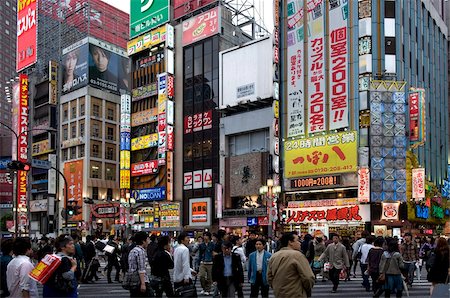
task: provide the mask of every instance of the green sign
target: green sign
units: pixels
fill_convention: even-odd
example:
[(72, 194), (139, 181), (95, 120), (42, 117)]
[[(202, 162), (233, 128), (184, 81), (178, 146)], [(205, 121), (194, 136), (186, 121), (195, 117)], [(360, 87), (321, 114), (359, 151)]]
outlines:
[(130, 38), (133, 38), (142, 34), (169, 21), (170, 0), (131, 0), (130, 11)]

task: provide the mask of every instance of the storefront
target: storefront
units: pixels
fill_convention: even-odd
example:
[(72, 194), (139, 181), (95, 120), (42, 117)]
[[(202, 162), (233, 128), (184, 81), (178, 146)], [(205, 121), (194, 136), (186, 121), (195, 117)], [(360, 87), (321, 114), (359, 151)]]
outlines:
[(365, 229), (365, 224), (371, 221), (370, 212), (370, 204), (360, 204), (357, 198), (347, 198), (345, 199), (328, 199), (316, 200), (294, 201), (289, 201), (286, 208), (282, 211), (282, 217), (284, 221), (284, 231), (296, 231), (302, 234), (308, 233), (313, 235), (321, 232), (321, 233), (329, 237), (330, 233), (337, 233), (342, 236), (352, 236)]

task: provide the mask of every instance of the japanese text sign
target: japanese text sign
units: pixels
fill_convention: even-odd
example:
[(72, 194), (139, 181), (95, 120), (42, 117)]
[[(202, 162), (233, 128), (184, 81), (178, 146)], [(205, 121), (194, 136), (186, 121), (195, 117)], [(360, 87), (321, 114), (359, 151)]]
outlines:
[(358, 198), (359, 202), (364, 203), (366, 203), (370, 201), (370, 173), (368, 168), (366, 167), (361, 167), (358, 171)]
[(399, 218), (399, 207), (400, 203), (398, 202), (394, 203), (382, 203), (382, 211), (381, 220), (398, 220)]
[(412, 198), (415, 199), (424, 199), (425, 197), (425, 168), (415, 168), (417, 169), (412, 169)]
[(34, 64), (37, 60), (37, 20), (38, 16), (37, 9), (37, 0), (29, 0), (27, 1), (19, 0), (17, 4), (17, 41), (16, 48), (17, 46), (16, 59), (16, 71), (19, 72), (25, 68)]
[(123, 189), (129, 189), (130, 187), (131, 182), (130, 181), (130, 170), (120, 170), (120, 188)]
[(198, 41), (214, 35), (220, 33), (220, 15), (219, 6), (193, 17), (188, 20), (183, 22), (183, 29), (182, 40), (183, 46), (185, 46)]
[(146, 49), (163, 42), (166, 41), (167, 35), (167, 25), (155, 29), (145, 34), (139, 36), (134, 39), (130, 40), (127, 44), (127, 51), (128, 55), (132, 55), (136, 53), (140, 52)]
[(131, 0), (130, 11), (130, 39), (140, 35), (169, 21), (169, 16), (170, 0), (150, 0), (146, 1), (136, 0)]
[(187, 14), (191, 13), (196, 10), (207, 5), (216, 1), (218, 0), (200, 0), (202, 1), (196, 0), (174, 0), (173, 4), (174, 10), (173, 16), (174, 20), (175, 20), (180, 18)]
[(158, 161), (156, 160), (150, 160), (152, 161), (148, 161), (136, 163), (131, 164), (131, 176), (136, 176), (152, 174), (158, 173)]
[(419, 140), (419, 116), (420, 118), (419, 111), (419, 92), (409, 93), (409, 100), (410, 122), (410, 133), (409, 135), (411, 143)]
[(142, 136), (142, 137), (133, 138), (131, 141), (131, 151), (132, 151), (154, 147), (158, 146), (158, 135), (159, 134), (155, 133), (154, 134)]
[(348, 172), (357, 172), (357, 133), (353, 131), (339, 133), (320, 136), (309, 138), (286, 141), (284, 146), (285, 154), (285, 177), (288, 178)]
[(211, 188), (212, 186), (212, 169), (207, 169), (203, 170), (199, 170), (192, 172), (185, 172), (184, 174), (184, 178), (183, 189), (186, 190), (192, 189)]
[(211, 198), (198, 198), (189, 200), (189, 226), (206, 226), (210, 225), (211, 209)]
[(64, 175), (67, 179), (68, 189), (64, 192), (68, 194), (68, 198), (64, 201), (71, 206), (75, 211), (74, 215), (69, 218), (70, 221), (80, 221), (84, 218), (82, 217), (83, 203), (83, 160), (76, 160), (78, 161), (66, 162), (64, 165)]

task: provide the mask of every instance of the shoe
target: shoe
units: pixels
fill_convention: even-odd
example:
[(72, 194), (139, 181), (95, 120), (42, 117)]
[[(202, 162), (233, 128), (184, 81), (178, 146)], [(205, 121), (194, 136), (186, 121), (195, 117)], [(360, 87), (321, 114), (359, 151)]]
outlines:
[(204, 295), (205, 293), (205, 291), (203, 289), (200, 293), (200, 295)]
[(205, 297), (206, 296), (209, 296), (210, 294), (210, 292), (204, 292)]
[(332, 292), (332, 293), (336, 293), (338, 291), (333, 289)]

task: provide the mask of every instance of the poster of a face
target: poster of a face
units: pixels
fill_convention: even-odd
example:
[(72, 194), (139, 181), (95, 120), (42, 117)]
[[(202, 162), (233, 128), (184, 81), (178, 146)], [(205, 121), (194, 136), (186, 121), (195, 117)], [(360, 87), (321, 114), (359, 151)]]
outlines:
[(82, 87), (86, 86), (88, 82), (88, 64), (87, 60), (88, 54), (88, 44), (85, 44), (78, 47), (63, 55), (62, 60), (63, 81), (62, 86), (62, 92), (67, 93), (75, 90)]
[(99, 46), (90, 43), (89, 50), (89, 83), (94, 86), (118, 94), (129, 90), (130, 63), (128, 59)]

